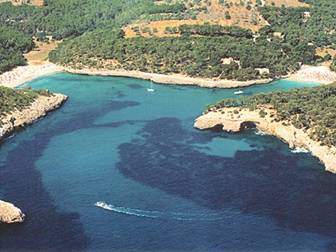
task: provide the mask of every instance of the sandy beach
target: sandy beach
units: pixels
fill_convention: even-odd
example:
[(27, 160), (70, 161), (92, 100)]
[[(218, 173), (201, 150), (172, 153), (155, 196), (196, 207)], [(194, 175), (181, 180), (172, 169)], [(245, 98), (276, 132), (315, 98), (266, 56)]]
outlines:
[(0, 85), (13, 88), (20, 85), (24, 83), (32, 80), (36, 78), (44, 76), (63, 71), (63, 67), (47, 62), (45, 63), (36, 65), (30, 64), (26, 66), (21, 66), (17, 67), (10, 71), (4, 73), (0, 75)]
[[(193, 85), (210, 88), (235, 88), (244, 87), (261, 84), (267, 84), (275, 80), (273, 79), (262, 79), (243, 81), (220, 79), (209, 79), (193, 77), (177, 74), (161, 74), (149, 73), (138, 71), (112, 70), (96, 69), (92, 68), (76, 69), (65, 67), (64, 71), (71, 73), (90, 75), (113, 76), (129, 77), (148, 80), (161, 84)], [(300, 70), (287, 76), (283, 76), (281, 79), (300, 82), (311, 82), (323, 84), (330, 84), (336, 82), (336, 72), (331, 71), (328, 66), (317, 66), (303, 65)]]
[(244, 81), (228, 80), (220, 80), (212, 79), (196, 78), (183, 75), (179, 74), (173, 74), (169, 75), (161, 74), (149, 73), (138, 71), (112, 70), (86, 69), (81, 69), (65, 68), (64, 70), (70, 73), (90, 75), (113, 76), (125, 77), (129, 77), (148, 80), (152, 80), (154, 82), (162, 84), (192, 85), (196, 85), (201, 87), (214, 88), (230, 88), (245, 87), (253, 85), (270, 83), (273, 79), (264, 79)]
[(152, 80), (154, 82), (162, 84), (191, 85), (196, 85), (201, 87), (214, 88), (230, 88), (245, 87), (253, 85), (270, 83), (273, 79), (263, 79), (246, 81), (224, 80), (220, 80), (197, 78), (190, 77), (178, 74), (167, 75), (161, 74), (149, 73), (138, 71), (112, 70), (86, 69), (76, 69), (63, 67), (48, 62), (41, 64), (30, 64), (26, 66), (21, 66), (0, 75), (0, 85), (13, 88), (33, 79), (59, 72), (67, 72), (77, 74), (87, 75), (110, 76), (128, 77), (148, 80)]
[(314, 82), (322, 84), (332, 84), (330, 83), (336, 82), (336, 72), (331, 71), (329, 67), (325, 66), (315, 66), (303, 65), (299, 71), (289, 76), (287, 79), (288, 80), (303, 82)]
[[(40, 64), (30, 64), (26, 66), (19, 66), (10, 71), (0, 75), (0, 85), (11, 87), (13, 88), (33, 79), (59, 72), (67, 72), (77, 74), (87, 75), (114, 76), (135, 78), (149, 80), (161, 84), (192, 85), (210, 88), (234, 88), (245, 87), (253, 85), (267, 84), (273, 81), (272, 79), (264, 79), (244, 81), (196, 78), (178, 74), (161, 74), (149, 73), (138, 71), (111, 70), (87, 68), (83, 69), (77, 69), (59, 66), (48, 62)], [(336, 72), (332, 72), (327, 66), (310, 66), (304, 65), (299, 71), (284, 78), (284, 79), (293, 81), (304, 82), (314, 82), (324, 84), (328, 84), (336, 82)]]

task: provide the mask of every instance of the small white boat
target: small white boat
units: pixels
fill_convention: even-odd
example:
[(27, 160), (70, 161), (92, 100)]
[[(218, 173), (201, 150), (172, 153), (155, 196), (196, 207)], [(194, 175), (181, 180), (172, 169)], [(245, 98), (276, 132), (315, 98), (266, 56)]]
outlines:
[(238, 90), (240, 91), (235, 91), (234, 94), (236, 95), (240, 95), (244, 93), (242, 90)]
[(147, 88), (147, 91), (150, 92), (155, 92), (155, 90), (153, 86), (153, 81), (151, 81), (151, 83), (150, 88)]
[(296, 148), (291, 150), (292, 153), (309, 153), (309, 150), (306, 149), (302, 147), (298, 147)]
[(95, 206), (106, 210), (112, 210), (112, 209), (111, 205), (106, 204), (108, 203), (102, 202), (99, 202), (95, 203)]

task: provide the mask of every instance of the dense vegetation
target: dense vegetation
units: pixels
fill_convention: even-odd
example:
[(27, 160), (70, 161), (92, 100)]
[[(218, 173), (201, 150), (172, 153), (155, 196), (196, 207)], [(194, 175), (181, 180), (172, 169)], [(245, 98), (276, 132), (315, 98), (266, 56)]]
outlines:
[(332, 63), (331, 65), (331, 69), (334, 71), (336, 71), (336, 58), (335, 58)]
[(229, 26), (215, 25), (206, 24), (202, 25), (182, 25), (175, 29), (167, 27), (167, 31), (173, 34), (180, 34), (184, 36), (198, 35), (203, 36), (222, 36), (227, 35), (235, 37), (249, 38), (253, 38), (253, 34), (250, 30), (235, 26)]
[[(242, 80), (279, 77), (299, 69), (301, 64), (316, 64), (325, 60), (315, 54), (316, 47), (333, 47), (335, 43), (334, 33), (330, 32), (335, 25), (336, 4), (329, 0), (311, 1), (311, 8), (294, 8), (260, 7), (260, 11), (271, 25), (263, 28), (256, 34), (246, 29), (216, 25), (183, 25), (178, 28), (171, 27), (166, 29), (166, 33), (183, 35), (181, 37), (167, 38), (139, 38), (125, 39), (120, 36), (111, 35), (110, 30), (102, 29), (88, 33), (71, 41), (64, 43), (51, 57), (52, 61), (63, 64), (79, 67), (107, 67), (111, 69), (121, 67), (127, 70), (137, 70), (161, 73), (180, 73), (188, 75), (212, 78), (225, 78)], [(228, 58), (232, 58), (231, 62), (224, 61)]]
[(9, 28), (5, 26), (0, 25), (0, 74), (11, 69), (12, 67), (25, 64), (25, 61), (22, 53), (26, 52), (32, 49), (33, 43), (31, 37), (19, 31), (14, 28)]
[[(298, 62), (303, 62), (309, 64), (314, 63), (315, 51), (313, 47), (306, 45), (302, 45), (290, 47), (276, 40), (270, 42), (263, 40), (254, 41), (243, 37), (238, 38), (234, 36), (223, 35), (219, 37), (192, 37), (184, 36), (177, 38), (145, 38), (141, 37), (129, 39), (124, 39), (121, 32), (107, 33), (103, 30), (88, 34), (65, 43), (56, 51), (49, 56), (52, 61), (66, 65), (74, 65), (78, 67), (101, 67), (98, 62), (111, 59), (118, 64), (109, 67), (119, 68), (121, 67), (127, 70), (137, 70), (160, 73), (182, 73), (187, 75), (211, 78), (228, 78), (242, 80), (254, 79), (262, 77), (276, 77), (286, 74), (289, 69), (293, 71), (299, 68)], [(269, 68), (270, 73), (261, 74), (255, 68)], [(227, 58), (234, 59), (226, 64), (222, 61)]]
[(336, 47), (336, 35), (335, 31), (336, 23), (336, 1), (330, 0), (306, 0), (305, 2), (312, 4), (309, 8), (288, 8), (264, 7), (260, 9), (263, 16), (271, 25), (268, 30), (272, 32), (274, 31), (283, 33), (285, 37), (285, 41), (292, 44), (295, 43), (312, 43), (317, 47)]
[[(38, 95), (50, 95), (50, 93), (46, 91), (34, 91), (30, 89), (22, 89), (18, 90), (1, 86), (0, 87), (0, 118), (6, 114), (16, 109), (21, 110), (31, 105), (33, 101), (37, 98)], [(0, 126), (1, 124), (1, 119), (0, 121)]]
[[(270, 25), (253, 34), (250, 30), (240, 28), (206, 24), (202, 25), (184, 25), (177, 28), (167, 28), (167, 33), (183, 35), (179, 37), (163, 38), (145, 38), (141, 37), (129, 39), (124, 38), (121, 28), (135, 20), (151, 20), (177, 18), (177, 16), (191, 15), (191, 11), (201, 11), (193, 8), (187, 9), (182, 1), (168, 1), (156, 5), (153, 0), (47, 0), (45, 8), (37, 8), (30, 6), (15, 7), (8, 3), (0, 4), (0, 22), (4, 28), (1, 33), (7, 33), (11, 30), (17, 29), (21, 35), (15, 41), (22, 40), (23, 32), (28, 36), (35, 36), (43, 40), (48, 35), (58, 40), (63, 39), (62, 46), (50, 55), (50, 59), (56, 63), (78, 67), (90, 67), (123, 68), (129, 70), (137, 70), (161, 73), (177, 73), (210, 78), (223, 78), (243, 80), (282, 76), (299, 68), (301, 64), (316, 64), (331, 58), (330, 54), (324, 58), (314, 55), (317, 47), (334, 48), (336, 44), (336, 2), (332, 0), (304, 0), (312, 6), (305, 8), (291, 8), (268, 6), (259, 8), (260, 12)], [(8, 70), (14, 66), (23, 64), (24, 60), (21, 55), (23, 51), (14, 46), (10, 53), (6, 50), (0, 50), (0, 71)], [(22, 50), (28, 50), (32, 45), (28, 45)]]
[(289, 91), (281, 91), (264, 94), (260, 94), (250, 97), (245, 97), (237, 99), (225, 99), (221, 101), (213, 106), (216, 110), (225, 107), (240, 107), (247, 108), (254, 110), (258, 108), (262, 110), (265, 105), (269, 105), (277, 111), (276, 117), (274, 120), (287, 122), (288, 121), (293, 124), (296, 128), (302, 129), (308, 132), (313, 139), (321, 142), (322, 144), (330, 146), (336, 146), (336, 83), (334, 84), (311, 88), (297, 89)]
[[(154, 13), (158, 11), (170, 11), (163, 6), (159, 9), (153, 9), (155, 6), (151, 0), (101, 0), (97, 1), (85, 0), (46, 0), (46, 7), (40, 8), (26, 5), (20, 6), (14, 6), (10, 3), (4, 3), (0, 4), (0, 72), (9, 70), (15, 66), (26, 64), (22, 53), (31, 49), (33, 45), (31, 38), (33, 35), (41, 40), (46, 40), (46, 36), (51, 36), (57, 40), (77, 37), (88, 31), (92, 31), (100, 27), (105, 27), (106, 32), (115, 27), (121, 27), (143, 14), (150, 12)], [(10, 45), (3, 45), (2, 42), (6, 40), (10, 41)], [(26, 42), (29, 37), (30, 43)], [(25, 42), (25, 46), (21, 45)]]
[(154, 6), (151, 0), (101, 0), (97, 1), (83, 0), (46, 0), (46, 6), (42, 8), (38, 8), (30, 6), (14, 6), (9, 3), (0, 4), (0, 23), (4, 24), (11, 27), (15, 27), (28, 34), (38, 36), (50, 35), (57, 40), (81, 35), (85, 32), (93, 30), (97, 28), (114, 25), (119, 26), (123, 25), (136, 18), (140, 15), (151, 10), (150, 6)]

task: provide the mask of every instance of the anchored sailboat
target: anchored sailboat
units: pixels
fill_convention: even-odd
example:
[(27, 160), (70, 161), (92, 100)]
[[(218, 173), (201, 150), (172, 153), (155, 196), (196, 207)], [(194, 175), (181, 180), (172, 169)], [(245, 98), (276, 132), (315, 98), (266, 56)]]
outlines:
[(147, 91), (150, 92), (154, 92), (155, 90), (153, 86), (153, 81), (151, 80), (150, 88), (147, 88)]
[(241, 90), (239, 90), (233, 93), (236, 95), (240, 95), (245, 93)]

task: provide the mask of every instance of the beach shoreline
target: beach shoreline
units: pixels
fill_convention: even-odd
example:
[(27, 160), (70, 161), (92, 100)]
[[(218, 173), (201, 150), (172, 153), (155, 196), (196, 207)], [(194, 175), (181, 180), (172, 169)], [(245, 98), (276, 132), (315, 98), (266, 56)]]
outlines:
[(17, 87), (25, 83), (41, 77), (50, 75), (55, 73), (62, 72), (64, 68), (60, 66), (54, 64), (52, 63), (46, 62), (42, 64), (29, 64), (25, 66), (20, 66), (13, 69), (0, 75), (0, 86), (3, 86), (13, 88)]
[(302, 65), (301, 69), (285, 78), (287, 80), (299, 82), (314, 82), (319, 83), (325, 85), (330, 84), (336, 82), (336, 72), (331, 71), (329, 67), (325, 66), (318, 66)]
[(105, 76), (126, 77), (146, 80), (150, 80), (154, 82), (159, 84), (178, 85), (189, 85), (202, 87), (209, 88), (235, 88), (253, 86), (251, 85), (267, 84), (273, 81), (273, 79), (262, 79), (245, 81), (229, 80), (219, 80), (200, 78), (187, 76), (179, 74), (164, 74), (150, 73), (138, 71), (114, 70), (85, 69), (76, 69), (64, 67), (64, 71), (69, 73), (76, 74), (98, 76)]
[[(269, 84), (277, 79), (261, 79), (244, 81), (230, 80), (222, 79), (224, 80), (209, 79), (187, 76), (179, 74), (164, 74), (150, 73), (138, 71), (114, 70), (110, 70), (90, 68), (78, 69), (60, 66), (49, 62), (45, 62), (40, 64), (29, 64), (26, 66), (20, 66), (0, 75), (0, 85), (8, 87), (14, 88), (34, 79), (62, 72), (82, 75), (97, 76), (104, 76), (125, 77), (146, 80), (150, 80), (158, 84), (179, 85), (188, 85), (209, 88), (241, 88), (254, 85)], [(282, 77), (281, 79), (290, 81), (301, 82), (319, 83), (324, 85), (336, 82), (336, 72), (332, 72), (327, 66), (311, 66), (303, 65), (300, 70), (287, 76)]]

